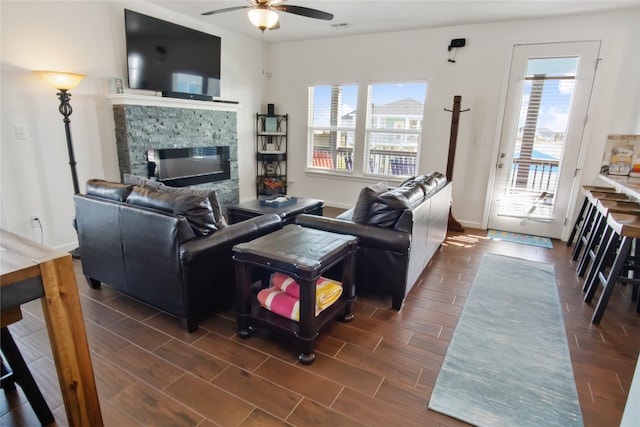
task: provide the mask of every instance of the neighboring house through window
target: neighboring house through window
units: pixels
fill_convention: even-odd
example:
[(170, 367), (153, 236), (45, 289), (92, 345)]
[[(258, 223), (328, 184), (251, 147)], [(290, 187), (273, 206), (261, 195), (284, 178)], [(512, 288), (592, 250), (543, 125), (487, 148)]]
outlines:
[[(396, 83), (372, 84), (367, 86), (366, 107), (357, 105), (358, 86), (354, 85), (313, 86), (309, 88), (309, 156), (307, 167), (312, 170), (324, 170), (342, 173), (353, 173), (354, 157), (357, 153), (363, 153), (363, 170), (356, 173), (362, 175), (404, 177), (416, 174), (417, 156), (421, 138), (426, 90), (426, 83), (420, 83)], [(356, 140), (357, 111), (366, 111), (366, 121), (363, 140)]]

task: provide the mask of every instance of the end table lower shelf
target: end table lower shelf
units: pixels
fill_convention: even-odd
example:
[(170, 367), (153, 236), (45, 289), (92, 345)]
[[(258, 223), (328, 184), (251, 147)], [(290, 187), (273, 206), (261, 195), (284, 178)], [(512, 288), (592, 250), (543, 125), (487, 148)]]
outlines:
[(313, 322), (314, 324), (312, 336), (304, 337), (301, 333), (300, 323), (272, 312), (262, 307), (258, 304), (252, 304), (251, 311), (249, 314), (238, 314), (238, 325), (243, 324), (243, 329), (239, 327), (237, 332), (239, 337), (244, 338), (248, 338), (253, 334), (254, 328), (264, 329), (275, 335), (285, 338), (294, 337), (299, 345), (300, 351), (298, 358), (302, 364), (311, 364), (315, 359), (315, 354), (313, 350), (315, 342), (320, 330), (329, 322), (333, 320), (337, 320), (343, 322), (350, 322), (354, 317), (352, 310), (352, 305), (356, 298), (355, 297), (349, 298), (342, 297), (319, 314)]

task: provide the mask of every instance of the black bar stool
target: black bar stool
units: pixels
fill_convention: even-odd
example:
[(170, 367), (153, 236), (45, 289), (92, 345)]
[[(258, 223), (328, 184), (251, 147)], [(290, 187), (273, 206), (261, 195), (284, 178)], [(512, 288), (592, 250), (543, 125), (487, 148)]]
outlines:
[(7, 326), (12, 323), (21, 319), (21, 314), (18, 307), (2, 311), (2, 322), (0, 330), (0, 346), (3, 356), (6, 361), (8, 366), (2, 363), (2, 373), (1, 384), (6, 394), (7, 393), (15, 390), (15, 384), (20, 386), (28, 400), (38, 419), (43, 426), (53, 423), (55, 421), (54, 417), (25, 362)]
[(587, 212), (576, 243), (572, 253), (572, 259), (575, 261), (579, 260), (582, 249), (588, 241), (589, 236), (595, 220), (597, 212), (596, 205), (598, 200), (602, 199), (622, 201), (628, 201), (629, 197), (620, 193), (608, 193), (591, 190), (586, 192), (587, 203)]
[(596, 215), (584, 251), (581, 256), (579, 264), (577, 268), (577, 272), (580, 277), (584, 276), (591, 261), (595, 258), (597, 245), (606, 226), (608, 214), (613, 212), (640, 215), (640, 204), (630, 201), (623, 201), (604, 199), (599, 199), (596, 203)]
[(581, 208), (574, 224), (570, 235), (567, 242), (567, 246), (571, 246), (576, 235), (582, 224), (583, 225), (588, 204), (588, 199), (585, 194), (589, 191), (596, 191), (606, 193), (616, 193), (616, 190), (612, 187), (602, 187), (598, 186), (582, 185), (582, 191), (585, 196)]
[[(607, 227), (600, 244), (604, 246), (602, 257), (599, 261), (592, 281), (588, 285), (584, 300), (590, 304), (600, 284), (602, 284), (603, 288), (592, 318), (592, 323), (600, 323), (614, 289), (616, 282), (634, 285), (634, 299), (638, 300), (637, 290), (640, 285), (640, 279), (636, 278), (635, 271), (640, 271), (640, 267), (632, 253), (632, 246), (636, 239), (640, 238), (640, 216), (621, 213), (610, 213), (607, 219)], [(640, 302), (636, 308), (640, 314)], [(605, 273), (610, 265), (609, 274)], [(634, 273), (629, 277), (630, 272)]]

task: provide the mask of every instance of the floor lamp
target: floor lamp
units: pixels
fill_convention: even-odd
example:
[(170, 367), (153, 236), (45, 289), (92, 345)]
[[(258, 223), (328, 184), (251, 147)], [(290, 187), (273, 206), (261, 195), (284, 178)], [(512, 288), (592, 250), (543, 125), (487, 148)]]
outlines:
[[(34, 71), (51, 86), (59, 90), (57, 94), (59, 101), (60, 99), (59, 111), (63, 116), (69, 160), (74, 190), (74, 195), (80, 192), (76, 169), (76, 164), (70, 130), (70, 121), (69, 117), (72, 113), (72, 108), (70, 104), (70, 99), (71, 95), (68, 90), (75, 89), (86, 75), (74, 73), (70, 73), (51, 71)], [(77, 248), (70, 252), (74, 258), (80, 258)]]

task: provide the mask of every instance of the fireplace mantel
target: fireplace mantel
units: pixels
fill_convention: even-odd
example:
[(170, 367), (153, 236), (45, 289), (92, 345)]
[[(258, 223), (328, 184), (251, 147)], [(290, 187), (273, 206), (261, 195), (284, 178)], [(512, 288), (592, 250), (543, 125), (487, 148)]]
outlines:
[(155, 96), (132, 94), (110, 94), (105, 96), (110, 101), (112, 105), (129, 105), (150, 106), (176, 108), (198, 109), (224, 111), (237, 111), (241, 108), (240, 104), (231, 103), (227, 102), (205, 101)]

